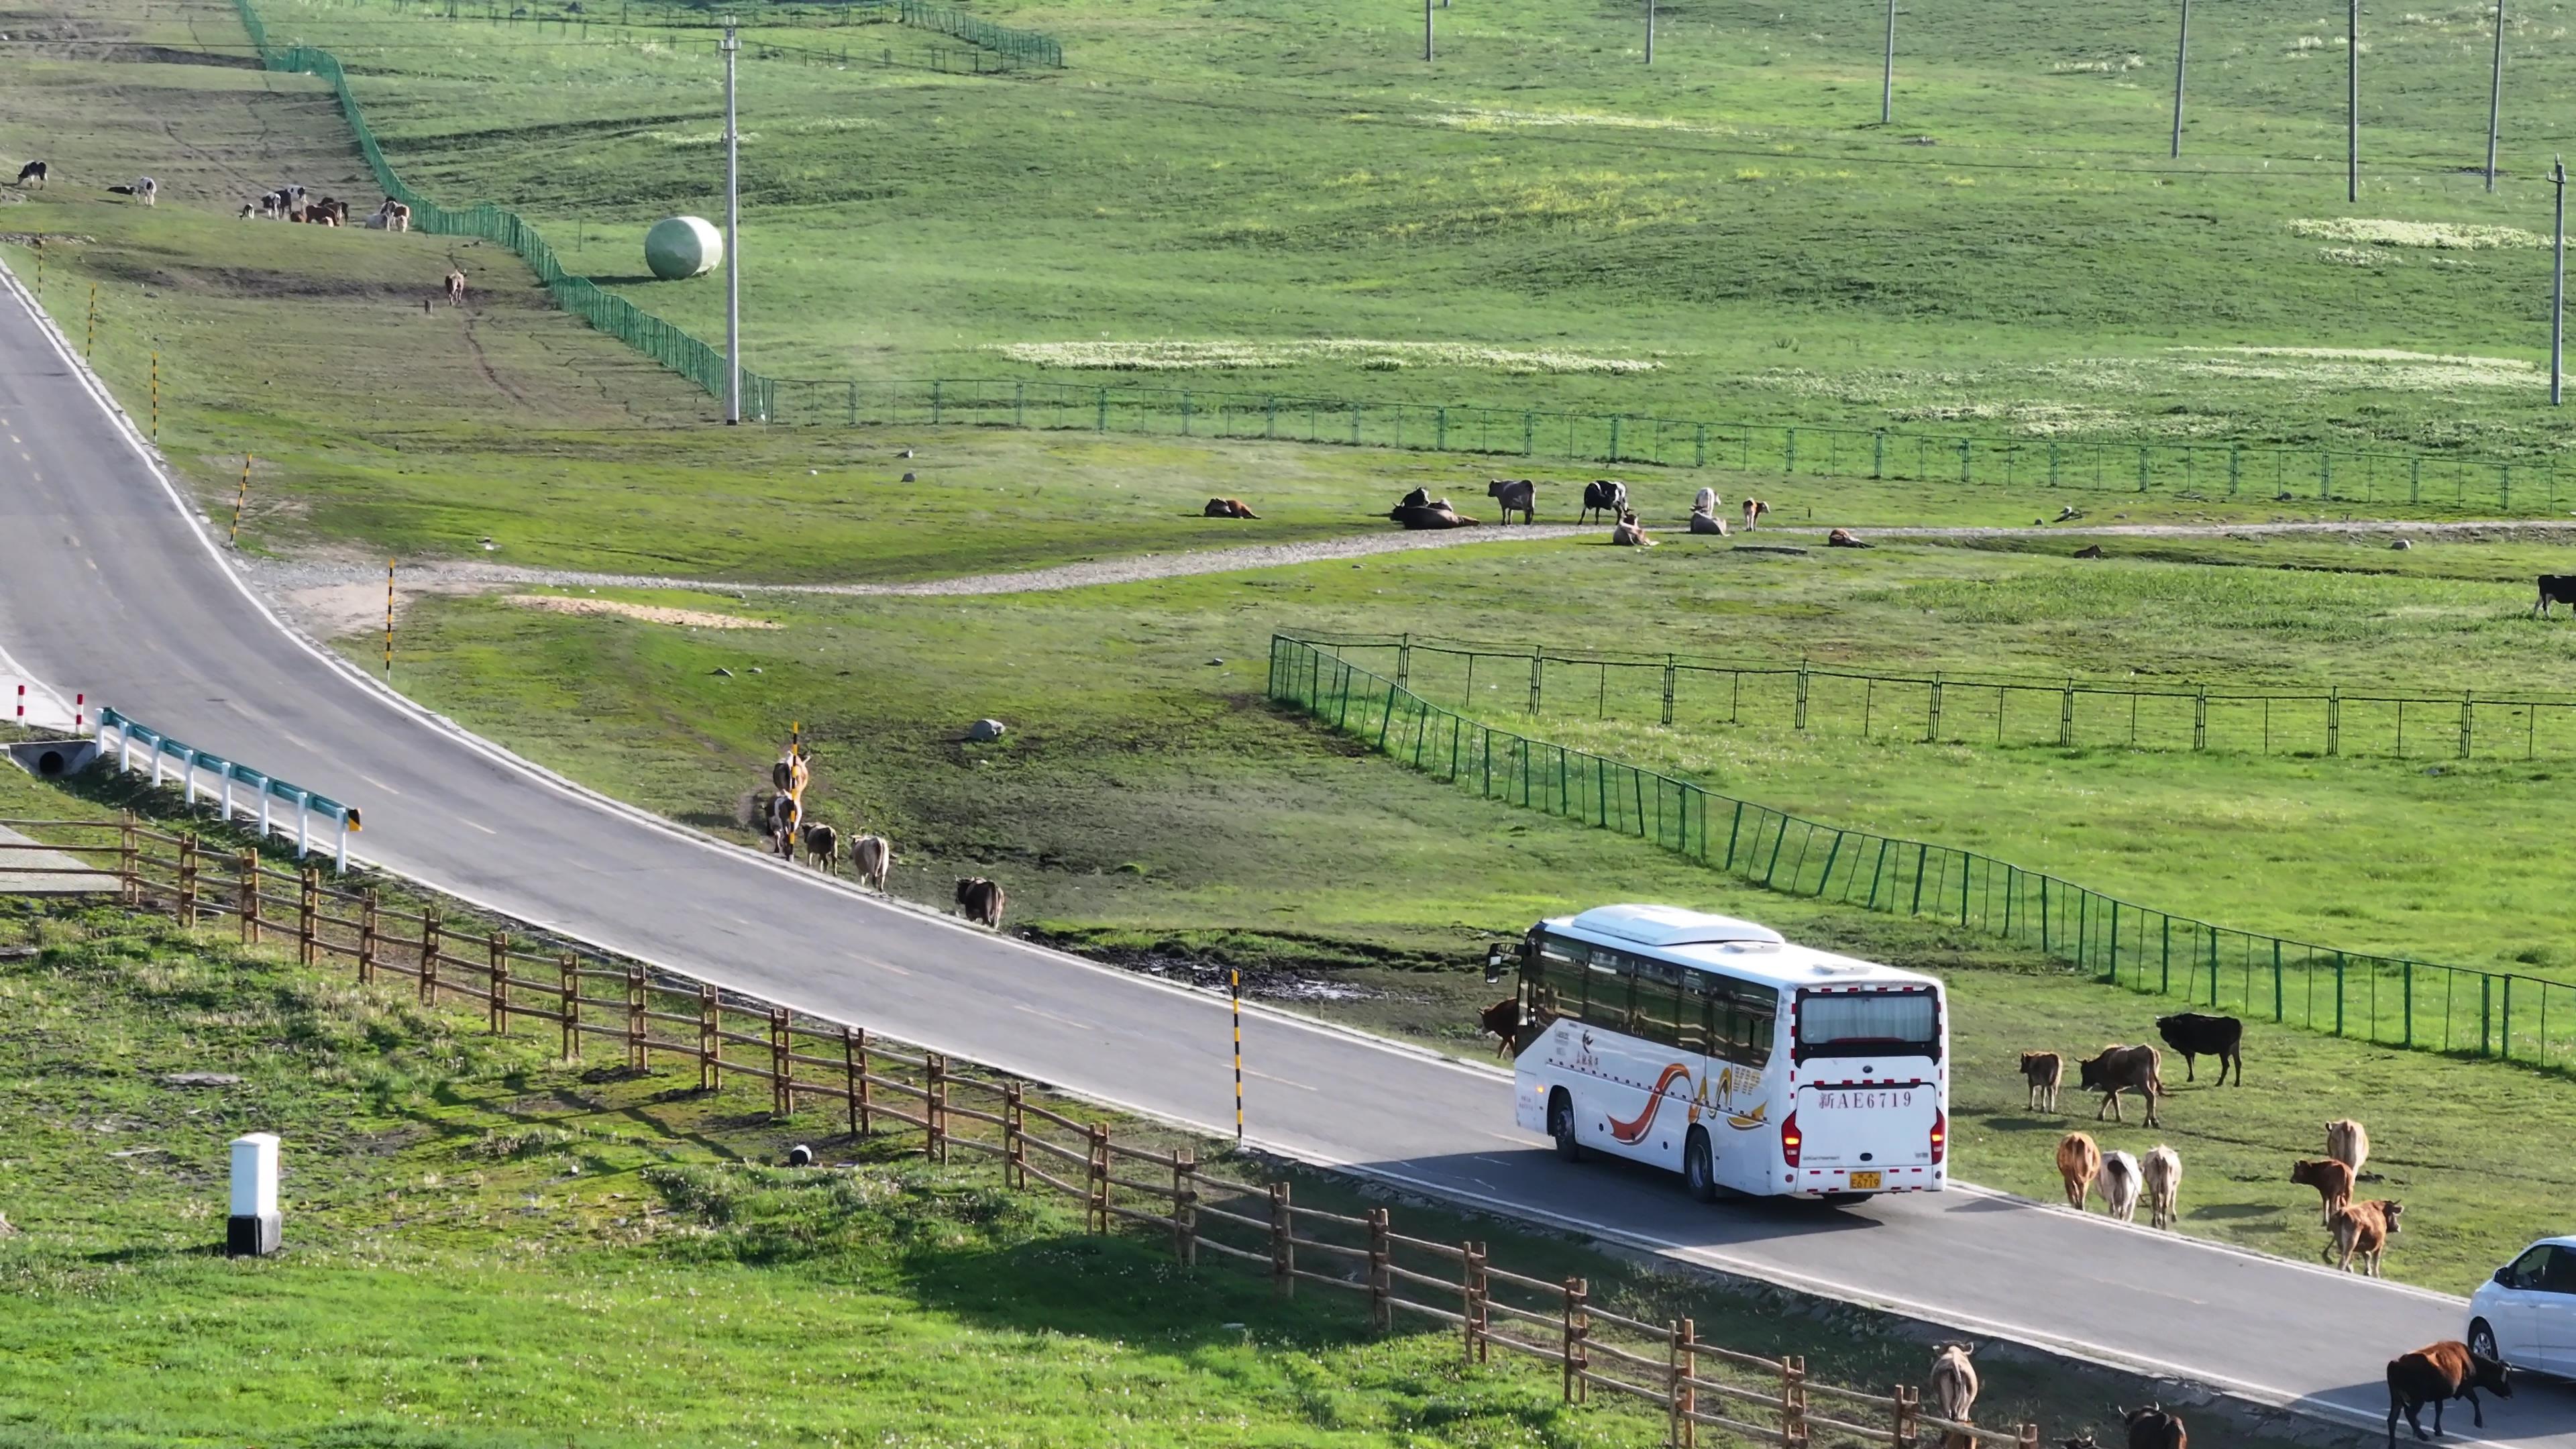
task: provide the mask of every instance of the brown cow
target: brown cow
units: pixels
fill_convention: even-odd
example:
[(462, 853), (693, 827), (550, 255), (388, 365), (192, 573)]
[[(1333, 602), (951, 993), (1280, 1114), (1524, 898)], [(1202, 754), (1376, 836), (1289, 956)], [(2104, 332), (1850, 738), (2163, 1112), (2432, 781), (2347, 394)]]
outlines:
[(1614, 545), (1650, 548), (1655, 546), (1655, 541), (1642, 528), (1635, 513), (1629, 511), (1622, 514), (1614, 525), (1611, 541)]
[(2362, 1259), (2366, 1276), (2382, 1276), (2381, 1261), (2387, 1238), (2398, 1233), (2402, 1203), (2391, 1199), (2352, 1202), (2335, 1214), (2330, 1228), (2334, 1239), (2325, 1256), (2331, 1260), (2340, 1252), (2339, 1270), (2349, 1272), (2356, 1257)]
[(1203, 516), (1213, 518), (1228, 518), (1250, 520), (1257, 520), (1260, 516), (1239, 498), (1210, 498), (1204, 507)]
[(1516, 1046), (1521, 1022), (1520, 1004), (1516, 997), (1507, 997), (1482, 1010), (1479, 1015), (1481, 1030), (1498, 1038), (1497, 1056), (1509, 1056)]
[(853, 844), (853, 866), (863, 883), (881, 892), (885, 891), (887, 878), (895, 862), (895, 853), (889, 841), (882, 837), (873, 834), (860, 836)]
[[(1970, 1358), (1974, 1346), (1963, 1341), (1936, 1345), (1929, 1369), (1923, 1406), (1928, 1412), (1958, 1423), (1968, 1424), (1981, 1386)], [(1975, 1449), (1975, 1438), (1958, 1430), (1945, 1431), (1942, 1441), (1943, 1449)]]
[(962, 915), (996, 930), (1002, 918), (1006, 902), (1004, 890), (996, 882), (980, 877), (960, 878), (957, 883), (956, 902)]
[(2299, 1160), (2294, 1163), (2290, 1179), (2294, 1184), (2311, 1186), (2319, 1190), (2321, 1201), (2321, 1224), (2330, 1227), (2338, 1210), (2350, 1201), (2355, 1175), (2347, 1164), (2331, 1159)]
[(1827, 539), (1827, 547), (1861, 549), (1875, 546), (1861, 540), (1845, 528), (1835, 528), (1830, 530)]
[(2057, 1147), (2056, 1160), (2063, 1182), (2068, 1205), (2081, 1213), (2084, 1209), (2088, 1192), (2101, 1168), (2102, 1158), (2100, 1148), (2088, 1134), (2073, 1132), (2065, 1135)]
[(1749, 532), (1756, 528), (1759, 519), (1771, 511), (1770, 505), (1765, 501), (1747, 497), (1741, 502), (1742, 526), (1743, 530)]
[(2158, 1127), (2157, 1102), (2165, 1089), (2160, 1076), (2160, 1055), (2152, 1045), (2111, 1045), (2094, 1058), (2080, 1064), (2080, 1084), (2085, 1090), (2105, 1093), (2102, 1107), (2097, 1110), (2097, 1121), (2116, 1111), (2118, 1120), (2125, 1124), (2125, 1111), (2121, 1100), (2123, 1092), (2136, 1089), (2146, 1098), (2145, 1126)]
[(2402, 1411), (2419, 1441), (2428, 1437), (2420, 1423), (2420, 1410), (2428, 1401), (2435, 1409), (2434, 1435), (2441, 1434), (2444, 1404), (2451, 1399), (2466, 1399), (2472, 1406), (2474, 1426), (2483, 1428), (2483, 1415), (2476, 1391), (2484, 1388), (2505, 1399), (2514, 1396), (2505, 1362), (2476, 1355), (2463, 1343), (2445, 1340), (2389, 1360), (2385, 1373), (2391, 1399), (2387, 1421), (2389, 1449), (2396, 1445), (2396, 1423)]
[(2055, 1111), (2063, 1072), (2063, 1058), (2056, 1052), (2023, 1052), (2020, 1059), (2020, 1069), (2028, 1085), (2028, 1104), (2030, 1109)]
[(2182, 1418), (2156, 1403), (2141, 1408), (2121, 1411), (2127, 1433), (2128, 1449), (2187, 1449), (2187, 1432)]

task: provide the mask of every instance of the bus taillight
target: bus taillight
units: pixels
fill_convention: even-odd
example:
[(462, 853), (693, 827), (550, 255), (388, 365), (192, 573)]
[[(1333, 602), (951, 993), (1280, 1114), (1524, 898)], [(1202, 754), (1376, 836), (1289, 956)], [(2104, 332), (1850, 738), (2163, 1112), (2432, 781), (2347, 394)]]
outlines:
[(1796, 1113), (1792, 1111), (1784, 1121), (1781, 1131), (1781, 1142), (1785, 1165), (1794, 1168), (1799, 1166), (1802, 1143), (1802, 1137), (1798, 1126)]
[(1946, 1148), (1946, 1112), (1937, 1112), (1930, 1134), (1930, 1161), (1936, 1165), (1944, 1163)]

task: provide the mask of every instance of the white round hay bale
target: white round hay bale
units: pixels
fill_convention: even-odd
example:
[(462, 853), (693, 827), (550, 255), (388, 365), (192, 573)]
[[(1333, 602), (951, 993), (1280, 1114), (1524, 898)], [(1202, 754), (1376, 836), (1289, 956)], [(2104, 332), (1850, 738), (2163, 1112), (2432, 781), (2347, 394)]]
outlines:
[(659, 221), (648, 230), (644, 245), (646, 263), (655, 276), (664, 280), (677, 280), (703, 275), (722, 263), (724, 252), (723, 237), (716, 227), (706, 220), (691, 216), (672, 216)]

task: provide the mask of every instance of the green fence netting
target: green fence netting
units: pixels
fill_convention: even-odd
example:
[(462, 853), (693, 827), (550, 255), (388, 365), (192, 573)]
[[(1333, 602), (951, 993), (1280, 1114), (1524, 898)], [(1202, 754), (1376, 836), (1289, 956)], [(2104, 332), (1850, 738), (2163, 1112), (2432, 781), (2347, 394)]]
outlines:
[(1268, 694), (1418, 770), (1493, 798), (1644, 839), (1763, 888), (1865, 909), (1952, 922), (2073, 963), (2107, 982), (2191, 1004), (2396, 1047), (2506, 1059), (2567, 1071), (2576, 1061), (2576, 986), (2555, 981), (2355, 952), (2225, 927), (2128, 902), (1978, 853), (1823, 824), (1590, 753), (1496, 729), (1441, 707), (1313, 642), (1285, 634), (1273, 636)]
[[(386, 195), (412, 208), (411, 226), (434, 234), (474, 236), (509, 248), (529, 265), (557, 305), (666, 366), (717, 397), (725, 393), (726, 358), (720, 349), (567, 271), (538, 231), (517, 213), (485, 202), (461, 210), (445, 207), (409, 187), (388, 162), (353, 93), (339, 60), (328, 51), (302, 46), (273, 46), (249, 0), (234, 0), (240, 17), (266, 70), (316, 75), (332, 86), (372, 176)], [(745, 369), (741, 378), (744, 417), (767, 421), (773, 414), (774, 380)]]

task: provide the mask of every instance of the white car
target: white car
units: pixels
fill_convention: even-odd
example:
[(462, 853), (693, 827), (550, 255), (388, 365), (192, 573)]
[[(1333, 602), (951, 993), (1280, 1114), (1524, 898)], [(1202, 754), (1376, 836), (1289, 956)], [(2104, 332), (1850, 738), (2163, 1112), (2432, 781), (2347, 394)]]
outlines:
[(2497, 1272), (2472, 1295), (2467, 1343), (2473, 1352), (2500, 1359), (2520, 1369), (2576, 1379), (2576, 1235), (2542, 1239)]

